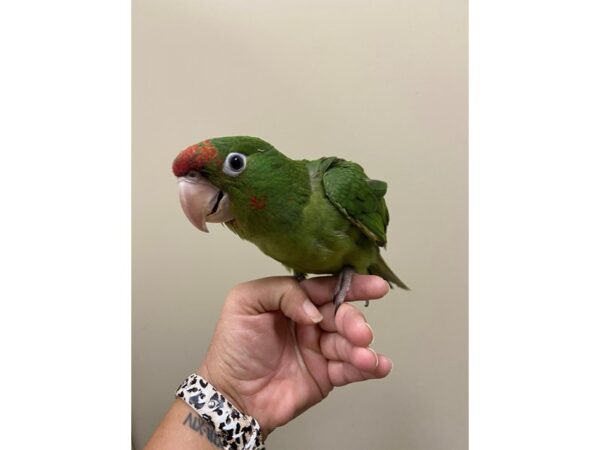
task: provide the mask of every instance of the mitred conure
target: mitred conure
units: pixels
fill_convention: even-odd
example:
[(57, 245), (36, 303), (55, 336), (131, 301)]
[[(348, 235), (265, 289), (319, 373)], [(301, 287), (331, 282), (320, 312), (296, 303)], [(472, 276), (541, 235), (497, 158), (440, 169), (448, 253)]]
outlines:
[(406, 285), (392, 272), (380, 254), (380, 248), (385, 246), (389, 215), (384, 198), (387, 188), (386, 182), (368, 179), (361, 165), (335, 157), (326, 157), (311, 161), (290, 159), (261, 138), (240, 136), (208, 139), (181, 151), (173, 163), (173, 172), (178, 178), (181, 205), (188, 219), (200, 230), (208, 232), (206, 223), (222, 223), (243, 239), (251, 241), (265, 253), (293, 271), (300, 280), (308, 274), (340, 274), (339, 281), (334, 300), (336, 311), (345, 299), (353, 272), (378, 275), (394, 285), (407, 289)]

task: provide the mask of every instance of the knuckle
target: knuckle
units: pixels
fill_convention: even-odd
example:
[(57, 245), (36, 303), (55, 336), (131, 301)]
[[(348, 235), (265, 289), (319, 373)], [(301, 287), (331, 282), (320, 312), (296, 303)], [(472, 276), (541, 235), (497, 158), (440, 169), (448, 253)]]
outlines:
[(349, 356), (348, 348), (345, 341), (341, 339), (336, 339), (335, 342), (335, 346), (337, 354), (343, 359), (348, 359), (350, 355)]
[(235, 285), (231, 288), (230, 289), (227, 294), (227, 300), (235, 299), (241, 297), (245, 296), (245, 294), (251, 286), (251, 282), (242, 282)]
[(299, 288), (297, 282), (290, 278), (286, 277), (280, 281), (281, 283), (281, 297), (288, 299), (295, 297)]

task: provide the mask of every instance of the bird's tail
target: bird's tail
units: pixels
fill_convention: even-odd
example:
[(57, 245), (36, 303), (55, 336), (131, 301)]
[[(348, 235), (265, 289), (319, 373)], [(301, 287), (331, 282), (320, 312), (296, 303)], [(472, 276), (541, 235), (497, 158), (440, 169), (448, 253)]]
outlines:
[(410, 290), (393, 272), (383, 259), (381, 255), (379, 255), (377, 261), (372, 265), (368, 269), (369, 273), (375, 275), (379, 276), (383, 278), (391, 284), (394, 284), (399, 287), (406, 290)]

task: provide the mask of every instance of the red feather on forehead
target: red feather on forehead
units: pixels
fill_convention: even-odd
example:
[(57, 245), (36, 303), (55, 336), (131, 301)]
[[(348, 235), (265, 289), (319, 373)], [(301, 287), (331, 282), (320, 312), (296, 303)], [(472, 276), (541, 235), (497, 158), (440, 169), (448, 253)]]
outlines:
[(218, 154), (217, 149), (209, 139), (198, 144), (191, 145), (179, 153), (175, 159), (172, 166), (173, 173), (178, 177), (183, 176), (192, 170), (198, 170), (216, 158)]

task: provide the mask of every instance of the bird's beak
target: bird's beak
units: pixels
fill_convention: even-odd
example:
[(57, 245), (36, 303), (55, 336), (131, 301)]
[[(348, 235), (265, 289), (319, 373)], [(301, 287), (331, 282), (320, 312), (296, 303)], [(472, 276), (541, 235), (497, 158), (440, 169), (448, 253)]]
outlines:
[(190, 177), (178, 177), (179, 197), (182, 208), (187, 218), (201, 231), (208, 232), (206, 222), (215, 223), (228, 222), (234, 218), (231, 208), (228, 195), (221, 191), (202, 176)]

